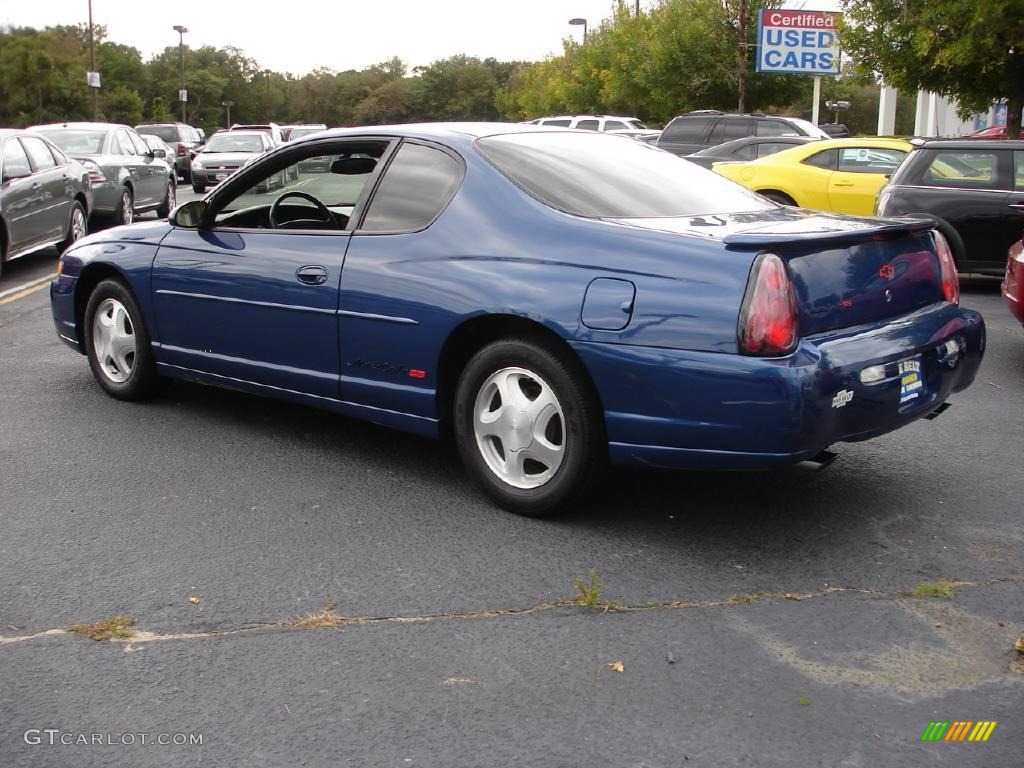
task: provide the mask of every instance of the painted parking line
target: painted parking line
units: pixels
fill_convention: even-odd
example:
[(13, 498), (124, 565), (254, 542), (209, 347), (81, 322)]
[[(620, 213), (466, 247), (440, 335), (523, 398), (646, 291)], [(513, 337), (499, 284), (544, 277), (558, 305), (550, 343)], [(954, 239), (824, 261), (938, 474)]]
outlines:
[(49, 274), (40, 278), (14, 287), (0, 293), (0, 305), (7, 304), (39, 291), (48, 286), (49, 282), (53, 279), (54, 274)]

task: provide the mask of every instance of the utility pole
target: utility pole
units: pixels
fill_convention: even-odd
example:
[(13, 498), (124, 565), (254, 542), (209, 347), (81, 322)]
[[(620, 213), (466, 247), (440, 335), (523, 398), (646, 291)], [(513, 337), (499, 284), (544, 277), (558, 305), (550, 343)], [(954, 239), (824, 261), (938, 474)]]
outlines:
[(638, 20), (640, 16), (640, 0), (636, 0), (635, 7), (635, 16)]
[[(92, 0), (89, 0), (88, 5), (89, 27), (90, 65), (89, 82), (92, 92), (93, 114), (93, 119), (98, 122), (99, 118), (98, 105), (98, 92), (99, 84), (96, 75), (96, 65), (94, 39), (92, 7)], [(93, 84), (94, 77), (97, 81)]]
[(179, 99), (181, 103), (181, 123), (187, 122), (186, 117), (187, 92), (185, 85), (184, 55), (183, 50), (183, 34), (188, 32), (187, 27), (180, 25), (176, 25), (172, 28), (179, 33), (179, 49), (180, 71), (180, 84)]
[(738, 49), (737, 53), (738, 63), (738, 112), (745, 113), (746, 89), (745, 77), (746, 73), (746, 22), (747, 0), (739, 0), (738, 41)]
[(235, 103), (231, 100), (225, 100), (221, 103), (226, 109), (226, 128), (230, 129), (231, 125), (231, 106)]

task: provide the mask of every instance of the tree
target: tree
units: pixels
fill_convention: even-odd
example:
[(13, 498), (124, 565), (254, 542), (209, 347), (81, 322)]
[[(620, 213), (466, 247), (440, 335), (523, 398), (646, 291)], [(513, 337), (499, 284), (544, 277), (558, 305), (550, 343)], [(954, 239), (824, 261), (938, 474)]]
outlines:
[(986, 111), (995, 100), (1007, 100), (1007, 136), (1019, 136), (1024, 98), (1024, 3), (1019, 0), (843, 0), (846, 14), (842, 37), (843, 47), (865, 70), (876, 73), (887, 83), (900, 89), (932, 91), (954, 99), (963, 118), (976, 111)]

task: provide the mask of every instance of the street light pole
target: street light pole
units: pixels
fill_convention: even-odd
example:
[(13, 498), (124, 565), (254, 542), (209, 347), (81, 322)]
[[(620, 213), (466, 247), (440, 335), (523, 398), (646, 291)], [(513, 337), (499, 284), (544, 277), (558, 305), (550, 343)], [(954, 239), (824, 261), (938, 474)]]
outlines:
[(587, 19), (580, 17), (576, 17), (578, 18), (573, 18), (568, 21), (568, 25), (579, 26), (583, 26), (583, 44), (586, 44), (587, 36)]
[(179, 49), (180, 71), (180, 84), (179, 99), (181, 102), (181, 122), (186, 123), (186, 108), (187, 98), (185, 84), (184, 55), (183, 48), (183, 35), (188, 32), (187, 27), (180, 25), (176, 25), (172, 28), (179, 33)]
[[(89, 0), (88, 5), (89, 27), (90, 65), (90, 78), (96, 71), (96, 66), (93, 25), (92, 4), (92, 0)], [(92, 92), (93, 116), (94, 121), (99, 121), (98, 104), (98, 86), (93, 86), (90, 80), (90, 84)]]
[(231, 106), (235, 103), (231, 100), (225, 100), (221, 103), (226, 109), (226, 128), (230, 129), (231, 125), (231, 118), (230, 116)]

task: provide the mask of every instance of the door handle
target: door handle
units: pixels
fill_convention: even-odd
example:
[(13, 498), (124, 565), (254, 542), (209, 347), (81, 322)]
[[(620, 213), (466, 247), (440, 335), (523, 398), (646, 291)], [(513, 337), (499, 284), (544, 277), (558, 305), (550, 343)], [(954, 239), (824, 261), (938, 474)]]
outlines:
[(838, 187), (852, 187), (855, 185), (851, 182), (834, 182), (833, 186)]
[(309, 285), (319, 285), (325, 283), (328, 277), (328, 272), (324, 267), (317, 265), (310, 265), (299, 268), (295, 274), (299, 282)]

